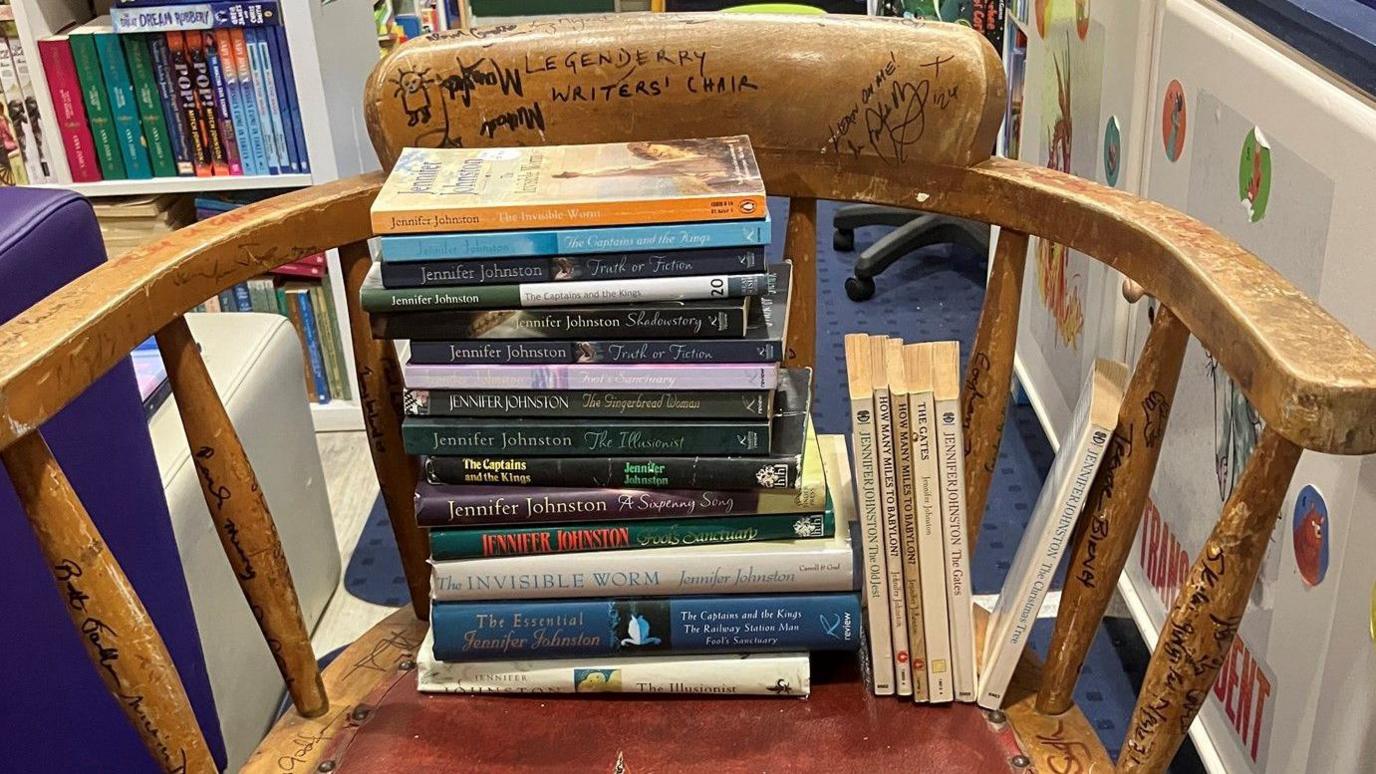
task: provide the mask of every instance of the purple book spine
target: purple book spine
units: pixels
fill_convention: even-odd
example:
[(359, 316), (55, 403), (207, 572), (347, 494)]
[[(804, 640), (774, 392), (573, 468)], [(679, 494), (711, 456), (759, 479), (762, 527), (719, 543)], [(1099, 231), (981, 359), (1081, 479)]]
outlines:
[[(707, 517), (757, 513), (760, 500), (758, 492), (719, 492), (695, 490), (656, 490), (589, 488), (520, 488), (493, 486), (444, 486), (422, 481), (416, 490), (416, 517), (419, 525), (427, 527), (536, 522), (573, 522), (603, 519), (630, 520), (682, 517)], [(795, 506), (799, 512), (817, 509)]]
[(404, 381), (411, 389), (541, 389), (714, 390), (747, 390), (776, 389), (778, 382), (778, 364), (719, 364), (632, 365), (610, 368), (603, 364), (514, 365), (431, 365), (408, 363), (404, 368)]

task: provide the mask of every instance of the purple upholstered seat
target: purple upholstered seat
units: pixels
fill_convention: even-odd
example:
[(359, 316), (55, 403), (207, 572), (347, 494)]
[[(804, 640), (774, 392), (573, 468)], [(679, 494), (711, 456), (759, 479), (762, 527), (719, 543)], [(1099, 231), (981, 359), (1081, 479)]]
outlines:
[[(88, 660), (7, 476), (0, 475), (0, 609), (5, 617), (0, 633), (0, 769), (6, 771), (83, 772), (151, 772), (159, 770)], [(113, 553), (131, 579), (171, 652), (215, 759), (223, 769), (225, 753), (192, 609), (132, 367), (126, 359), (41, 429), (44, 436)], [(86, 200), (70, 192), (0, 187), (0, 324), (106, 260), (95, 216)]]

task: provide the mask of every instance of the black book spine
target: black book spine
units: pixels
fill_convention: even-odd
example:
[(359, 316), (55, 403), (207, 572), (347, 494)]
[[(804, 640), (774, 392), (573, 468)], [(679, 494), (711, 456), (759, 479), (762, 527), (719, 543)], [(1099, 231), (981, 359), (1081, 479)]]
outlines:
[(580, 339), (592, 334), (608, 340), (643, 339), (738, 338), (745, 336), (748, 297), (730, 305), (715, 303), (709, 306), (689, 306), (690, 302), (682, 302), (680, 306), (653, 308), (649, 305), (628, 306), (555, 307), (512, 310), (463, 310), (436, 312), (377, 313), (370, 314), (373, 333), (377, 338), (440, 341), (459, 339)]
[(801, 458), (795, 455), (758, 457), (508, 457), (462, 456), (426, 457), (424, 463), (427, 480), (439, 484), (481, 484), (492, 485), (724, 490), (793, 489), (797, 487)]
[(593, 423), (574, 418), (524, 418), (418, 417), (404, 417), (401, 430), (405, 451), (409, 454), (446, 454), (467, 455), (488, 452), (537, 456), (600, 456), (642, 453), (688, 455), (764, 454), (770, 448), (771, 422), (767, 419), (707, 420), (645, 422), (641, 420), (606, 419)]
[(650, 392), (595, 390), (407, 390), (404, 395), (405, 412), (408, 416), (497, 417), (610, 417), (671, 419), (766, 419), (772, 415), (774, 393), (770, 391), (654, 391)]
[(583, 363), (628, 364), (678, 363), (768, 363), (782, 361), (784, 343), (780, 340), (740, 339), (666, 341), (665, 340), (616, 342), (504, 341), (416, 341), (411, 345), (410, 362), (418, 364), (560, 364)]
[(764, 246), (745, 247), (667, 252), (614, 253), (566, 256), (545, 256), (410, 262), (383, 262), (381, 268), (382, 281), (386, 288), (404, 288), (485, 284), (514, 284), (528, 282), (639, 278), (646, 277), (687, 276), (760, 272), (766, 270)]

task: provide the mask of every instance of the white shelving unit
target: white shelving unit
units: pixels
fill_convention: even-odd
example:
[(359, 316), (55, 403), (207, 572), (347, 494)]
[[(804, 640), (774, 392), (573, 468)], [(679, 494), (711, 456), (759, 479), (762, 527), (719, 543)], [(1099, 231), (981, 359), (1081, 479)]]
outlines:
[[(337, 0), (323, 4), (318, 0), (279, 0), (290, 52), (311, 170), (309, 174), (266, 176), (153, 178), (146, 180), (116, 180), (73, 185), (35, 41), (90, 18), (87, 0), (10, 0), (14, 18), (31, 67), (35, 95), (43, 109), (44, 146), (59, 183), (53, 184), (92, 197), (122, 195), (300, 187), (327, 182), (379, 168), (368, 139), (362, 110), (364, 84), (378, 56), (371, 0)], [(317, 431), (355, 430), (363, 427), (347, 320), (340, 318), (338, 334), (343, 342), (347, 373), (355, 399), (312, 406)], [(335, 308), (342, 317), (347, 310), (342, 281), (334, 281)], [(337, 250), (327, 253), (328, 270), (336, 280), (342, 277)]]

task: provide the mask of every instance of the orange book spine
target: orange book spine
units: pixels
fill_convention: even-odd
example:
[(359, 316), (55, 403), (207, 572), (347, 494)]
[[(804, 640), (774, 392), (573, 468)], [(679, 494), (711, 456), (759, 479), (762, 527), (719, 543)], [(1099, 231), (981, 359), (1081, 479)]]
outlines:
[(580, 203), (540, 204), (504, 204), (487, 207), (388, 208), (375, 206), (370, 217), (374, 232), (390, 234), (510, 230), (652, 224), (764, 218), (766, 207), (764, 195), (741, 195), (685, 197)]

